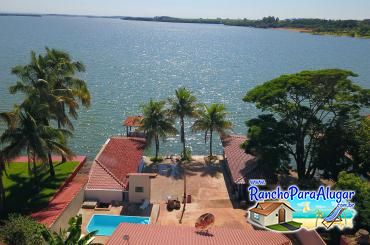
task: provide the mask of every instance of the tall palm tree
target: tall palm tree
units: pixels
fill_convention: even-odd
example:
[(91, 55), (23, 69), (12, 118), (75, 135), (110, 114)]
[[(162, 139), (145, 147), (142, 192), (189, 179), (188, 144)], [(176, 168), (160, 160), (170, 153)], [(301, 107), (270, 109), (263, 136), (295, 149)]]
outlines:
[(322, 220), (323, 216), (323, 212), (320, 210), (322, 209), (318, 209), (315, 211), (316, 219), (315, 225), (317, 228), (318, 224), (318, 219), (321, 218)]
[(184, 121), (185, 117), (189, 117), (193, 118), (196, 117), (196, 108), (197, 110), (196, 98), (192, 93), (192, 92), (184, 87), (175, 90), (176, 94), (175, 98), (170, 98), (169, 101), (171, 107), (170, 108), (170, 115), (174, 117), (179, 117), (180, 121), (180, 138), (181, 142), (183, 145), (183, 157), (186, 157), (186, 153), (185, 130), (185, 126)]
[[(54, 95), (59, 97), (59, 102), (52, 108), (58, 124), (58, 128), (67, 127), (73, 130), (73, 125), (68, 115), (72, 116), (73, 119), (77, 119), (78, 115), (77, 111), (79, 108), (79, 101), (87, 109), (91, 103), (91, 96), (87, 86), (86, 81), (80, 79), (76, 77), (76, 73), (85, 72), (85, 66), (80, 61), (73, 61), (69, 54), (60, 50), (46, 48), (46, 57), (48, 70), (51, 77), (52, 89)], [(65, 157), (62, 153), (62, 162), (66, 161)], [(68, 114), (66, 114), (66, 106), (68, 108)]]
[(37, 170), (36, 161), (39, 159), (47, 161), (48, 153), (52, 151), (65, 154), (71, 154), (70, 150), (62, 144), (60, 142), (64, 140), (64, 135), (68, 133), (37, 122), (33, 116), (28, 112), (23, 110), (19, 112), (19, 119), (17, 125), (13, 128), (7, 129), (0, 138), (1, 142), (9, 144), (4, 149), (7, 155), (12, 155), (10, 156), (19, 155), (24, 149), (27, 153), (29, 172), (31, 168), (30, 163), (33, 166), (32, 171), (35, 181), (37, 181)]
[(142, 126), (139, 128), (146, 133), (148, 141), (150, 142), (154, 141), (155, 145), (155, 160), (159, 159), (158, 158), (159, 148), (159, 138), (165, 139), (168, 135), (175, 135), (177, 131), (174, 125), (174, 120), (167, 116), (167, 111), (165, 107), (165, 101), (156, 101), (150, 100), (148, 104), (144, 105), (141, 107), (143, 114), (144, 118), (142, 121)]
[[(3, 182), (3, 177), (5, 170), (6, 172), (5, 163), (10, 156), (11, 155), (8, 155), (0, 149), (0, 212), (2, 211), (4, 207), (5, 197), (5, 190)], [(4, 121), (7, 123), (8, 127), (9, 128), (13, 128), (15, 124), (15, 120), (16, 120), (14, 113), (8, 112), (3, 112), (1, 113), (0, 114), (0, 121)]]
[[(73, 61), (67, 53), (58, 50), (46, 48), (46, 55), (42, 55), (36, 56), (35, 52), (31, 52), (31, 62), (27, 65), (14, 67), (12, 71), (20, 80), (16, 84), (10, 88), (10, 93), (22, 92), (34, 100), (37, 96), (41, 104), (47, 104), (49, 109), (48, 117), (42, 120), (45, 125), (49, 125), (51, 120), (56, 120), (58, 124), (58, 128), (67, 127), (73, 130), (73, 126), (68, 114), (77, 119), (77, 111), (79, 107), (79, 100), (84, 107), (90, 106), (90, 94), (87, 88), (86, 82), (75, 77), (75, 73), (86, 71), (82, 63)], [(50, 151), (48, 155), (48, 163), (52, 162)], [(66, 157), (62, 153), (62, 162), (66, 162)], [(68, 113), (66, 113), (66, 106), (68, 109)], [(53, 171), (49, 174), (53, 175)]]
[(205, 132), (205, 144), (207, 141), (208, 133), (210, 137), (209, 142), (210, 142), (209, 149), (209, 154), (211, 158), (213, 155), (212, 149), (213, 133), (215, 131), (220, 135), (226, 134), (227, 130), (232, 128), (232, 123), (226, 119), (226, 115), (227, 115), (225, 106), (222, 104), (218, 104), (216, 103), (209, 106), (205, 105), (203, 109), (204, 110), (200, 110), (198, 119), (193, 123), (192, 130), (196, 132), (203, 131)]

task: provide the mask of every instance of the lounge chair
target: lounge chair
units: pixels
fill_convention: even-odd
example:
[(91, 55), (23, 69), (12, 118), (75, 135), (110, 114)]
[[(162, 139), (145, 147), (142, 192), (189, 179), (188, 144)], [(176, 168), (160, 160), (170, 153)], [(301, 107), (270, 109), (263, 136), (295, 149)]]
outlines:
[(322, 222), (322, 224), (328, 229), (329, 229), (333, 223), (337, 222), (341, 222), (342, 220), (341, 214), (342, 214), (345, 209), (346, 208), (343, 208), (338, 205), (337, 205), (331, 212), (327, 217), (326, 216)]
[(145, 210), (149, 205), (150, 203), (148, 199), (145, 199), (141, 206), (139, 207), (141, 210)]

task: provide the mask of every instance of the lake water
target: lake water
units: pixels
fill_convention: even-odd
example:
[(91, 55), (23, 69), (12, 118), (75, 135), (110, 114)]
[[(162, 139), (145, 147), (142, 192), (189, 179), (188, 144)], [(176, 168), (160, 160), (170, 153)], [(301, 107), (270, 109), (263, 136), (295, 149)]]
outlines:
[[(151, 99), (164, 99), (174, 94), (174, 90), (183, 85), (194, 91), (200, 102), (207, 103), (218, 102), (225, 103), (229, 112), (229, 116), (234, 125), (234, 133), (246, 134), (245, 121), (257, 115), (258, 112), (253, 105), (244, 103), (242, 99), (246, 92), (255, 86), (285, 73), (294, 73), (305, 69), (338, 68), (351, 69), (361, 76), (355, 79), (361, 86), (370, 87), (370, 40), (354, 39), (346, 37), (318, 36), (278, 30), (268, 30), (214, 25), (140, 22), (110, 19), (59, 17), (0, 17), (0, 111), (7, 110), (21, 101), (21, 96), (10, 95), (7, 88), (17, 80), (9, 73), (12, 67), (29, 61), (30, 50), (42, 51), (45, 46), (66, 50), (76, 59), (83, 61), (88, 71), (81, 77), (87, 80), (93, 101), (90, 109), (80, 111), (80, 118), (75, 124), (75, 135), (70, 144), (75, 152), (93, 157), (109, 136), (123, 133), (122, 121), (126, 116), (139, 113), (139, 105)], [(188, 138), (194, 154), (206, 154), (208, 147), (204, 143), (202, 134), (193, 134), (188, 130)], [(161, 154), (178, 153), (181, 149), (178, 137), (172, 137), (161, 145)], [(219, 140), (215, 140), (216, 152), (222, 153)]]

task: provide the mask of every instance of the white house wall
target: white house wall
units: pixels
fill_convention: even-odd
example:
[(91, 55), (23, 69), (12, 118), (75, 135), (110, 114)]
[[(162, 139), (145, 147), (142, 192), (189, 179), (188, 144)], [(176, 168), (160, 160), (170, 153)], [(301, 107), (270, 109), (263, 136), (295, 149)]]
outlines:
[(250, 219), (255, 222), (263, 226), (265, 226), (265, 216), (259, 214), (259, 218), (258, 220), (254, 218), (254, 213), (252, 212), (250, 212), (250, 217), (251, 215)]
[(113, 201), (122, 201), (123, 195), (123, 191), (121, 190), (99, 190), (91, 189), (93, 190), (85, 189), (85, 201), (97, 201), (101, 202), (110, 203)]
[[(142, 203), (144, 199), (150, 200), (150, 192), (151, 184), (150, 177), (148, 176), (130, 176), (129, 179), (129, 201), (133, 203)], [(137, 192), (135, 191), (136, 187), (141, 187), (143, 188), (143, 192)]]
[(285, 222), (293, 221), (292, 220), (293, 211), (285, 206), (286, 205), (280, 205), (279, 207), (275, 209), (272, 213), (265, 217), (264, 222), (266, 223), (263, 225), (267, 226), (277, 224), (279, 223), (279, 218), (278, 214), (280, 209), (281, 208), (285, 209)]

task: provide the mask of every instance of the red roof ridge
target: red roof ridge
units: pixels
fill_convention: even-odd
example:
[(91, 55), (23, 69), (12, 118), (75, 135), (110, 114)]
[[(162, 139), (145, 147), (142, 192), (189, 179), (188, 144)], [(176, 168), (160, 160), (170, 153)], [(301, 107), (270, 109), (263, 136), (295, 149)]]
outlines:
[(121, 181), (108, 169), (101, 163), (100, 164), (99, 160), (95, 159), (95, 162), (101, 167), (111, 176), (112, 176), (113, 179), (119, 183), (122, 187), (126, 188), (127, 186)]

